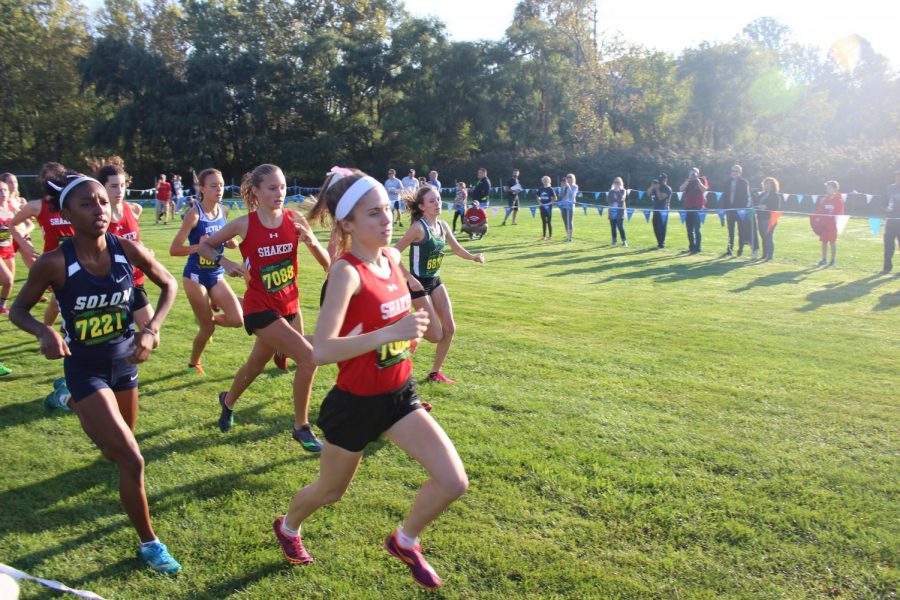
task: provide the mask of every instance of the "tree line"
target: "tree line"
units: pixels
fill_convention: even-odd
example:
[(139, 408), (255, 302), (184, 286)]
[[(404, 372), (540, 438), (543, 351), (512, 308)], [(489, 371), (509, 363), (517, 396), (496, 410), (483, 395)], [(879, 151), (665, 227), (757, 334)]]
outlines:
[(261, 162), (277, 162), (291, 178), (315, 185), (332, 164), (354, 165), (380, 175), (388, 168), (439, 169), (443, 181), (473, 180), (478, 165), (500, 178), (517, 166), (533, 188), (540, 176), (576, 172), (583, 189), (607, 189), (613, 176), (624, 176), (629, 187), (645, 187), (658, 170), (672, 172), (674, 180), (695, 163), (714, 181), (725, 178), (732, 162), (740, 162), (751, 176), (775, 175), (790, 189), (817, 194), (824, 179), (841, 179), (844, 189), (879, 193), (900, 163), (900, 79), (887, 60), (857, 35), (842, 40), (829, 56), (795, 41), (789, 28), (768, 17), (753, 21), (727, 43), (701, 43), (673, 57), (604, 33), (593, 0), (522, 0), (500, 41), (454, 42), (439, 21), (412, 17), (397, 0), (107, 0), (93, 12), (69, 0), (1, 0), (3, 20), (0, 61), (0, 169), (29, 172), (48, 159), (83, 168), (83, 156), (121, 154), (138, 183), (152, 181), (153, 175), (215, 166), (232, 178)]

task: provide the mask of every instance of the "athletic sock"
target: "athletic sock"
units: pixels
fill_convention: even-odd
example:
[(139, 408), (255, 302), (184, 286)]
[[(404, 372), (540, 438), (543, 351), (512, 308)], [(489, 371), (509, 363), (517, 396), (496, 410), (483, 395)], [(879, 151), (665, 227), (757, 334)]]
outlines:
[(402, 548), (409, 549), (413, 549), (417, 545), (419, 541), (417, 537), (411, 537), (407, 536), (403, 530), (402, 525), (396, 529), (398, 543)]
[(154, 538), (152, 541), (146, 542), (141, 543), (140, 547), (143, 549), (143, 548), (147, 548), (156, 545), (160, 543), (158, 539), (159, 538)]
[(5, 307), (7, 303), (8, 299), (7, 297), (3, 297), (1, 298), (0, 299), (0, 307)]
[(295, 530), (290, 528), (287, 524), (286, 519), (286, 514), (285, 517), (282, 521), (281, 527), (282, 533), (290, 537), (298, 537), (300, 534), (301, 527), (299, 527)]

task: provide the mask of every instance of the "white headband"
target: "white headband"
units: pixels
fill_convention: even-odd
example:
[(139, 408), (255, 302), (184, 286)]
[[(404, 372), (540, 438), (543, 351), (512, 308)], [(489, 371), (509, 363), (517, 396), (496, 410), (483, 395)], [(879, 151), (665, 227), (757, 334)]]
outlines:
[(371, 176), (365, 176), (355, 182), (344, 192), (339, 201), (335, 213), (336, 219), (342, 220), (347, 217), (360, 199), (370, 190), (374, 188), (380, 197), (387, 201), (388, 199), (387, 193), (382, 184)]
[(50, 186), (57, 190), (61, 190), (59, 203), (60, 205), (60, 209), (64, 208), (65, 199), (70, 191), (82, 183), (92, 181), (103, 187), (103, 185), (97, 180), (91, 177), (82, 175), (75, 178), (68, 182), (65, 186), (61, 188), (51, 182), (48, 182)]

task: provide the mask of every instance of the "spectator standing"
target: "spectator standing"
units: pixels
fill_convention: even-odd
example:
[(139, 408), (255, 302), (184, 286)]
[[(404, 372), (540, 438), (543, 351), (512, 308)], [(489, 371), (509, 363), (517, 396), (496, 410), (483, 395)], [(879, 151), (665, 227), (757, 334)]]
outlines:
[[(778, 180), (773, 177), (766, 177), (762, 183), (763, 192), (757, 197), (755, 204), (758, 234), (762, 241), (763, 256), (762, 260), (767, 261), (773, 259), (774, 249), (774, 231), (779, 215), (775, 212), (780, 210), (781, 203), (780, 186)], [(752, 239), (753, 260), (758, 257), (758, 243), (757, 236), (753, 234)]]
[(439, 174), (436, 170), (430, 170), (428, 177), (427, 184), (437, 189), (439, 195), (441, 191), (441, 183), (438, 178)]
[(490, 179), (488, 178), (487, 169), (483, 167), (478, 169), (477, 174), (479, 181), (471, 191), (470, 195), (472, 200), (478, 201), (481, 208), (486, 210), (489, 206), (489, 197), (491, 185)]
[(388, 177), (385, 181), (384, 185), (388, 194), (389, 199), (393, 213), (394, 224), (402, 228), (402, 215), (401, 210), (402, 202), (400, 199), (400, 194), (403, 189), (403, 184), (396, 176), (396, 171), (393, 169), (388, 169)]
[(573, 220), (574, 208), (577, 202), (578, 186), (576, 182), (576, 178), (574, 174), (570, 173), (565, 176), (563, 184), (561, 187), (560, 199), (558, 203), (566, 232), (567, 238), (566, 242), (571, 242), (573, 234)]
[(610, 189), (607, 193), (608, 215), (610, 223), (613, 247), (617, 245), (617, 230), (621, 237), (623, 247), (627, 247), (626, 235), (624, 227), (624, 223), (626, 208), (626, 192), (623, 181), (621, 177), (616, 177), (613, 181)]
[(164, 225), (168, 223), (169, 205), (171, 200), (172, 188), (171, 184), (166, 181), (166, 175), (162, 173), (156, 186), (157, 199), (156, 204), (156, 224), (159, 223), (160, 216), (162, 213)]
[(830, 266), (836, 266), (836, 240), (838, 233), (836, 216), (844, 214), (844, 201), (839, 191), (840, 187), (837, 181), (832, 180), (825, 183), (826, 194), (819, 198), (814, 215), (811, 216), (811, 220), (822, 244), (821, 249), (821, 260), (817, 266), (827, 266), (827, 246), (831, 245), (831, 257)]
[(552, 227), (551, 220), (553, 203), (557, 202), (557, 196), (556, 192), (551, 186), (552, 181), (548, 175), (541, 178), (542, 186), (538, 191), (538, 199), (542, 224), (542, 236), (541, 240), (552, 240)]
[(900, 170), (895, 171), (895, 183), (890, 186), (887, 191), (886, 218), (884, 237), (884, 265), (881, 274), (886, 274), (892, 271), (893, 264), (892, 262), (895, 251), (900, 242)]
[(507, 181), (503, 189), (507, 195), (507, 200), (508, 204), (507, 211), (501, 226), (505, 225), (508, 218), (512, 215), (512, 225), (516, 225), (517, 214), (519, 209), (520, 195), (522, 187), (519, 181), (519, 169), (513, 169), (511, 177)]
[(741, 256), (744, 246), (749, 243), (750, 233), (750, 222), (746, 215), (742, 219), (738, 211), (749, 209), (751, 205), (749, 182), (742, 175), (742, 167), (736, 164), (732, 166), (730, 179), (724, 186), (722, 198), (722, 207), (726, 212), (726, 221), (728, 232), (728, 244), (724, 256), (734, 256), (735, 227), (737, 228), (738, 238), (738, 247), (737, 256)]
[(705, 176), (701, 176), (698, 168), (694, 167), (690, 171), (688, 177), (679, 188), (684, 193), (684, 203), (687, 215), (685, 220), (689, 245), (689, 252), (693, 254), (701, 252), (701, 221), (700, 212), (706, 208), (706, 192), (709, 186)]
[(415, 169), (409, 169), (408, 175), (402, 179), (403, 190), (410, 198), (415, 196), (416, 192), (420, 186), (420, 182), (417, 178)]
[(668, 213), (672, 191), (668, 184), (668, 177), (666, 173), (661, 173), (657, 179), (654, 179), (647, 193), (651, 197), (653, 210), (652, 219), (654, 233), (658, 244), (657, 248), (662, 250), (665, 246), (665, 241), (667, 230), (667, 223)]
[(459, 219), (465, 214), (468, 196), (468, 192), (466, 184), (464, 181), (458, 181), (453, 212), (454, 212), (451, 232), (455, 232), (457, 221)]

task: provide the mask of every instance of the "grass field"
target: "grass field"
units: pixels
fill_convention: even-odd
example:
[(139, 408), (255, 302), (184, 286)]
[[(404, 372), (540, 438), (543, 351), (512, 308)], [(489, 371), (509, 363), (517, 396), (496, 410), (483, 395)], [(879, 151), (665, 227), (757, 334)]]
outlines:
[[(576, 214), (574, 243), (540, 242), (540, 222), (523, 209), (518, 226), (495, 227), (483, 241), (463, 242), (488, 257), (484, 266), (447, 257), (442, 274), (452, 294), (459, 329), (444, 372), (461, 383), (455, 386), (421, 385), (421, 393), (454, 441), (467, 467), (471, 489), (423, 535), (424, 551), (446, 583), (437, 598), (895, 598), (900, 576), (900, 400), (900, 278), (880, 276), (882, 247), (865, 220), (852, 220), (839, 242), (838, 268), (818, 269), (819, 244), (805, 219), (784, 218), (776, 231), (775, 261), (757, 264), (744, 259), (721, 259), (726, 234), (713, 214), (704, 227), (704, 253), (688, 257), (683, 226), (670, 222), (668, 249), (656, 251), (651, 228), (638, 212), (627, 225), (630, 248), (611, 247), (607, 219)], [(316, 478), (318, 462), (291, 440), (290, 376), (270, 367), (239, 402), (231, 435), (218, 432), (216, 392), (226, 389), (252, 344), (243, 330), (218, 331), (205, 356), (205, 378), (184, 370), (196, 326), (182, 292), (162, 331), (162, 346), (141, 369), (142, 411), (136, 433), (147, 463), (146, 480), (155, 529), (185, 569), (178, 577), (159, 576), (137, 565), (136, 537), (118, 503), (116, 470), (92, 446), (73, 415), (46, 414), (41, 403), (62, 366), (43, 359), (34, 340), (0, 320), (0, 360), (15, 372), (0, 382), (0, 562), (112, 598), (413, 598), (421, 595), (405, 568), (381, 548), (382, 539), (402, 519), (425, 472), (390, 444), (373, 444), (344, 500), (313, 515), (304, 525), (305, 543), (318, 562), (296, 568), (285, 563), (271, 533), (271, 523), (298, 487)], [(302, 309), (309, 330), (315, 326), (322, 271), (301, 254)], [(154, 226), (149, 214), (143, 220), (143, 238), (179, 279), (184, 260), (166, 256), (176, 226)], [(322, 367), (315, 382), (312, 419), (337, 370)], [(416, 374), (423, 380), (435, 348), (424, 343), (415, 356)], [(23, 598), (51, 597), (52, 593), (24, 583)], [(564, 239), (557, 212), (555, 235)]]

